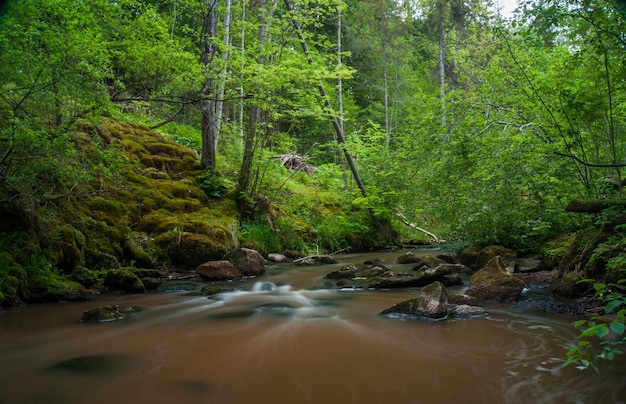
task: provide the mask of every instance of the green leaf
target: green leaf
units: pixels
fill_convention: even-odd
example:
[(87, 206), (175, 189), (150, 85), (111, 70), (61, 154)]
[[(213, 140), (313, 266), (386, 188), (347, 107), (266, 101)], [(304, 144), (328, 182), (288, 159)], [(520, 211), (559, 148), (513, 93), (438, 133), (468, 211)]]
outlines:
[(606, 285), (603, 283), (597, 283), (597, 282), (593, 284), (593, 287), (596, 292), (596, 293), (600, 293), (605, 290), (606, 290)]
[(595, 334), (600, 338), (602, 338), (609, 334), (609, 329), (606, 325), (602, 324), (595, 327)]
[(611, 300), (605, 307), (605, 313), (610, 313), (618, 307), (622, 305), (624, 301), (620, 300)]
[(626, 326), (624, 323), (620, 322), (612, 322), (610, 325), (610, 329), (617, 334), (621, 336), (626, 330)]
[(577, 328), (587, 323), (587, 320), (585, 319), (581, 319), (583, 320), (579, 320), (573, 323), (573, 327)]

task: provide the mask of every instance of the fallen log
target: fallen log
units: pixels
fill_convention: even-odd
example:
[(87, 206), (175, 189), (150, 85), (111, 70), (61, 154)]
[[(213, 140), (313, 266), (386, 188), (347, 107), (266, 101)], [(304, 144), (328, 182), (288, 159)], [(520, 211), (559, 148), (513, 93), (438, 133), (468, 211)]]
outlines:
[(626, 207), (626, 200), (621, 199), (611, 200), (594, 200), (572, 199), (568, 204), (565, 209), (566, 212), (584, 213), (592, 214), (596, 214), (601, 212), (609, 208), (616, 207)]

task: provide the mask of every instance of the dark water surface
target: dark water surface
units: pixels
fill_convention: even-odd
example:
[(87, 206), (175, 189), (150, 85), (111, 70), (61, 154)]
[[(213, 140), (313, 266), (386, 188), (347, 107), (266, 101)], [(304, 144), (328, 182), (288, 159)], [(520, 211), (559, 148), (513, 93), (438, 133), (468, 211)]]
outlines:
[[(602, 364), (602, 374), (561, 367), (566, 350), (575, 340), (576, 334), (570, 325), (573, 317), (544, 314), (507, 306), (487, 306), (487, 318), (433, 323), (389, 319), (376, 315), (382, 310), (413, 295), (416, 291), (323, 290), (323, 276), (337, 267), (292, 268), (285, 266), (270, 269), (265, 276), (237, 284), (242, 290), (210, 298), (187, 296), (180, 292), (104, 297), (92, 302), (42, 305), (0, 312), (0, 403), (403, 403), (626, 403), (626, 360)], [(121, 322), (85, 325), (78, 321), (83, 310), (102, 304), (134, 305), (144, 309)], [(400, 253), (345, 256), (341, 261), (359, 263), (374, 257), (383, 259), (389, 267)]]

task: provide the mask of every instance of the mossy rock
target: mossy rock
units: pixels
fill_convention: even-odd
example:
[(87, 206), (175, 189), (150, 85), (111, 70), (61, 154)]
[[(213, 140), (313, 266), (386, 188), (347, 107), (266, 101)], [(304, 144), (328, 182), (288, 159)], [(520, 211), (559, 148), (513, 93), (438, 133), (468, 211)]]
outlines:
[(97, 323), (117, 321), (125, 318), (129, 314), (138, 311), (138, 308), (127, 306), (108, 306), (101, 306), (86, 310), (82, 314), (80, 321), (90, 323), (97, 322)]
[(491, 301), (500, 302), (515, 301), (519, 299), (523, 289), (528, 286), (524, 281), (508, 274), (505, 266), (500, 256), (495, 256), (480, 270), (475, 273), (471, 276), (468, 289), (466, 290), (466, 294), (475, 298), (481, 301)]
[(191, 233), (174, 230), (159, 235), (154, 239), (162, 249), (167, 252), (171, 263), (194, 268), (205, 262), (219, 259), (228, 252), (229, 248), (225, 245), (217, 242), (211, 237), (204, 234)]
[(157, 244), (153, 238), (142, 232), (132, 232), (128, 237), (124, 243), (124, 248), (125, 258), (129, 261), (134, 261), (137, 266), (147, 268), (155, 268), (159, 264), (167, 261), (167, 256), (161, 248)]
[(610, 235), (602, 232), (598, 229), (592, 227), (588, 228), (582, 229), (575, 233), (574, 238), (562, 258), (559, 264), (559, 272), (563, 274), (570, 272), (580, 267), (584, 267), (593, 254), (593, 252), (597, 246), (607, 240)]
[(70, 276), (71, 279), (79, 283), (83, 286), (87, 288), (91, 288), (98, 284), (99, 278), (97, 272), (91, 270), (84, 267), (78, 267), (73, 270)]
[(573, 298), (578, 297), (584, 294), (590, 290), (589, 284), (585, 283), (578, 283), (583, 277), (579, 274), (575, 272), (570, 272), (565, 274), (551, 285), (551, 290), (554, 295), (569, 298)]
[(3, 251), (0, 255), (0, 293), (2, 297), (0, 301), (3, 305), (13, 305), (19, 301), (20, 297), (23, 297), (26, 291), (28, 283), (27, 279), (27, 275), (22, 266), (17, 263), (9, 253)]
[(132, 272), (140, 278), (164, 278), (168, 276), (167, 271), (159, 269), (145, 268), (129, 268)]
[(203, 287), (202, 288), (199, 293), (202, 295), (207, 296), (213, 296), (222, 293), (227, 293), (232, 292), (236, 290), (235, 288), (230, 286), (211, 285), (207, 285)]
[(604, 242), (598, 245), (594, 251), (585, 268), (585, 276), (588, 278), (599, 280), (605, 283), (615, 283), (621, 279), (626, 278), (626, 235), (622, 234), (615, 234)]
[(104, 282), (104, 286), (112, 290), (118, 290), (127, 293), (145, 293), (145, 288), (143, 283), (139, 277), (135, 274), (131, 268), (123, 268), (115, 270), (110, 270), (106, 275)]
[(37, 275), (30, 279), (28, 300), (38, 302), (67, 301), (73, 301), (86, 300), (90, 295), (83, 286), (77, 282), (54, 273), (49, 272)]
[(481, 269), (476, 267), (477, 260), (480, 252), (485, 246), (481, 244), (475, 243), (462, 248), (457, 254), (459, 262), (465, 265), (474, 270)]
[(86, 239), (84, 234), (72, 225), (67, 224), (56, 228), (52, 236), (53, 241), (52, 248), (57, 254), (56, 263), (59, 268), (67, 270), (75, 268), (79, 266), (85, 266), (85, 260), (84, 251), (86, 244)]

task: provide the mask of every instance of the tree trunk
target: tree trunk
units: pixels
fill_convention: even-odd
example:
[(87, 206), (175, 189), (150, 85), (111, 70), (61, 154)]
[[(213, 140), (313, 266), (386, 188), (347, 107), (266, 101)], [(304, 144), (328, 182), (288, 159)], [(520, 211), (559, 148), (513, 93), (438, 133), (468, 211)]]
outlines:
[(221, 125), (223, 116), (224, 96), (226, 80), (226, 69), (229, 54), (230, 36), (231, 0), (226, 0), (226, 9), (224, 19), (224, 35), (223, 40), (224, 46), (224, 50), (222, 54), (223, 67), (220, 73), (216, 99), (215, 128), (214, 144), (213, 149), (217, 151), (217, 147), (221, 132)]
[[(338, 89), (337, 93), (338, 99), (338, 114), (339, 124), (343, 133), (345, 133), (344, 119), (343, 96), (342, 64), (342, 27), (341, 4), (341, 0), (338, 8), (337, 39), (337, 62), (339, 70), (338, 83)], [(341, 167), (342, 171), (342, 180), (344, 185), (344, 189), (348, 190), (348, 182), (346, 172), (346, 167), (345, 160), (342, 159), (338, 150), (337, 151), (337, 158), (342, 161)]]
[[(261, 121), (263, 114), (262, 108), (254, 104), (250, 106), (248, 128), (245, 132), (244, 147), (244, 151), (242, 159), (242, 164), (238, 180), (238, 190), (240, 194), (239, 202), (240, 202), (239, 209), (241, 213), (249, 207), (242, 205), (244, 200), (242, 197), (248, 194), (255, 150), (255, 139), (257, 138), (259, 130), (258, 126)], [(268, 11), (266, 0), (261, 0), (259, 6), (261, 9), (261, 14), (259, 18), (259, 29), (258, 33), (259, 49), (260, 54), (257, 60), (257, 64), (265, 64), (265, 59), (262, 53), (268, 29), (266, 17), (272, 15), (276, 7), (278, 0), (274, 0)]]
[[(217, 136), (215, 122), (215, 85), (213, 77), (209, 76), (205, 81), (201, 90), (203, 97), (200, 106), (202, 117), (201, 123), (202, 141), (202, 153), (201, 158), (202, 166), (212, 171), (215, 171), (216, 157), (216, 151), (215, 146)], [(216, 53), (216, 47), (213, 41), (217, 32), (217, 0), (207, 0), (207, 15), (205, 18), (203, 28), (203, 36), (201, 48), (201, 60), (204, 65), (209, 67), (213, 61)]]
[(440, 89), (441, 117), (441, 126), (444, 127), (446, 126), (446, 106), (445, 97), (446, 93), (445, 86), (445, 48), (444, 35), (443, 18), (444, 20), (443, 11), (443, 0), (437, 0), (438, 25), (439, 45), (439, 67)]
[(384, 101), (385, 128), (386, 140), (386, 144), (388, 148), (390, 144), (390, 139), (391, 133), (389, 115), (388, 77), (387, 64), (387, 53), (386, 30), (385, 7), (385, 3), (384, 1), (381, 10), (381, 47), (383, 63), (383, 79)]

